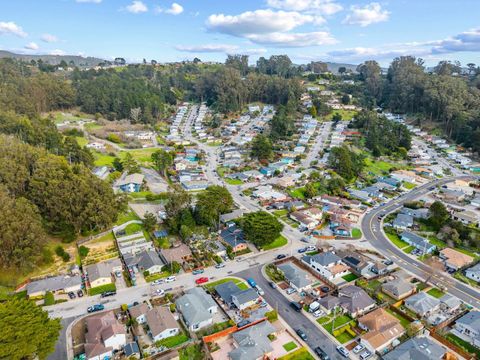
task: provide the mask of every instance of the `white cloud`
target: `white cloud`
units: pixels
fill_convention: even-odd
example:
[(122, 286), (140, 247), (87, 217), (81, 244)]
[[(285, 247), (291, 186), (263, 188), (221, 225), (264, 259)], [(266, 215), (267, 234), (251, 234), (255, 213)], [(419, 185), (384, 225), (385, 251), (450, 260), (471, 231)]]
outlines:
[(142, 2), (143, 1), (135, 0), (129, 5), (125, 8), (128, 12), (136, 14), (148, 12), (148, 8), (147, 5)]
[(182, 6), (180, 4), (176, 3), (172, 3), (171, 7), (165, 11), (166, 13), (174, 15), (178, 15), (182, 13), (184, 10)]
[(342, 10), (343, 9), (342, 5), (338, 4), (333, 0), (267, 0), (267, 5), (274, 8), (292, 11), (310, 11), (317, 12), (324, 15), (332, 15)]
[(375, 23), (387, 21), (389, 18), (390, 12), (386, 10), (383, 10), (380, 4), (375, 2), (371, 2), (373, 3), (368, 4), (363, 7), (356, 5), (350, 7), (351, 12), (343, 21), (343, 23), (353, 25), (360, 25), (362, 28)]
[(322, 31), (320, 32), (294, 33), (283, 33), (279, 32), (266, 34), (253, 34), (246, 37), (255, 43), (265, 45), (279, 47), (303, 47), (335, 44), (337, 42), (331, 34), (327, 32)]
[(35, 43), (35, 42), (31, 42), (27, 44), (23, 47), (26, 49), (31, 50), (38, 50), (39, 48), (38, 44)]
[(445, 53), (471, 51), (475, 52), (480, 50), (480, 28), (476, 28), (456, 35), (444, 40), (433, 42), (432, 54), (433, 53), (437, 54), (441, 53)]
[(23, 31), (22, 27), (19, 26), (13, 22), (0, 22), (0, 35), (6, 34), (10, 34), (15, 35), (21, 37), (26, 37), (27, 33)]
[(264, 10), (248, 11), (238, 15), (233, 15), (216, 14), (210, 15), (207, 21), (207, 26), (209, 30), (241, 37), (253, 34), (267, 34), (277, 32), (284, 32), (289, 31), (297, 27), (309, 23), (313, 23), (316, 17), (295, 12), (275, 11), (268, 9)]
[(46, 33), (41, 36), (41, 40), (45, 42), (50, 43), (58, 42), (58, 40), (57, 36), (50, 34)]
[(56, 49), (51, 51), (50, 50), (49, 55), (55, 55), (59, 56), (67, 54), (65, 52), (65, 51), (58, 49)]
[(192, 46), (180, 45), (174, 46), (177, 50), (185, 52), (200, 53), (230, 53), (235, 52), (238, 48), (238, 46), (226, 44), (206, 44), (204, 45), (196, 45)]
[(102, 2), (102, 0), (76, 0), (77, 3), (93, 3), (98, 4)]

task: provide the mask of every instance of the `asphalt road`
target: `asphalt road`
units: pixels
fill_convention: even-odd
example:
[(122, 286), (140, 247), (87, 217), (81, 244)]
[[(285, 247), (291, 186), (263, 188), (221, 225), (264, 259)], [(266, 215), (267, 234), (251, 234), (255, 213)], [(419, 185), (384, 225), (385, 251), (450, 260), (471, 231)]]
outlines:
[(235, 274), (234, 275), (244, 279), (253, 278), (256, 282), (265, 292), (264, 298), (273, 308), (277, 309), (279, 314), (287, 324), (295, 330), (300, 328), (307, 334), (307, 344), (312, 350), (319, 345), (329, 355), (331, 359), (345, 359), (344, 357), (340, 356), (336, 350), (336, 345), (303, 314), (303, 312), (297, 312), (291, 308), (289, 300), (280, 293), (281, 290), (271, 288), (268, 282), (263, 276), (261, 272), (261, 267), (264, 265), (259, 265)]
[(475, 307), (480, 308), (480, 292), (457, 280), (445, 273), (436, 271), (422, 262), (404, 252), (393, 244), (386, 236), (382, 229), (382, 220), (377, 219), (379, 215), (392, 213), (402, 207), (405, 202), (411, 201), (431, 191), (432, 186), (440, 186), (460, 178), (471, 178), (472, 176), (463, 175), (461, 176), (445, 178), (433, 181), (417, 188), (383, 206), (378, 207), (372, 210), (365, 215), (362, 221), (362, 231), (366, 239), (380, 252), (392, 260), (402, 268), (414, 274), (421, 279), (426, 280), (439, 287), (446, 288), (450, 294)]
[(67, 356), (66, 341), (67, 336), (66, 335), (66, 331), (68, 327), (75, 319), (75, 317), (72, 317), (68, 318), (63, 318), (61, 321), (62, 328), (60, 332), (59, 338), (56, 343), (54, 352), (48, 356), (47, 360), (64, 360), (68, 358)]

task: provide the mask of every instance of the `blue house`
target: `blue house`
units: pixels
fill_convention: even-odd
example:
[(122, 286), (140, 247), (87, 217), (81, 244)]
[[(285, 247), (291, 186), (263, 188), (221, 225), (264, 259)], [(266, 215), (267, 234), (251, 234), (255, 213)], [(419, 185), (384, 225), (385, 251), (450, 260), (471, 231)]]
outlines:
[(392, 186), (397, 187), (399, 185), (399, 181), (391, 177), (382, 177), (384, 178), (380, 178), (380, 181), (388, 184)]
[(260, 173), (261, 173), (266, 176), (273, 176), (274, 173), (276, 169), (275, 169), (271, 167), (263, 167), (260, 169)]
[(138, 174), (131, 174), (126, 176), (118, 182), (118, 185), (121, 191), (126, 192), (139, 192), (143, 183), (144, 178), (144, 174), (140, 174), (136, 173)]

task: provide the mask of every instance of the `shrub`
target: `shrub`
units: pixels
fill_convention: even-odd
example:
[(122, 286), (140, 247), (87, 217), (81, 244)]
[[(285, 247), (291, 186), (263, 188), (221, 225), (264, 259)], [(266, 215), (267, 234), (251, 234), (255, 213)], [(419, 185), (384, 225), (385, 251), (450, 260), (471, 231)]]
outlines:
[(64, 248), (60, 245), (59, 245), (55, 248), (55, 252), (57, 256), (62, 257), (65, 252)]
[(170, 310), (173, 314), (176, 310), (176, 304), (174, 303), (172, 303), (168, 306), (170, 307)]
[(44, 305), (46, 306), (53, 305), (55, 304), (55, 300), (54, 296), (52, 292), (49, 291), (45, 293), (44, 301)]
[(272, 310), (270, 311), (265, 313), (265, 317), (269, 320), (267, 321), (273, 322), (277, 320), (278, 320), (278, 314), (276, 310)]
[(65, 262), (68, 262), (70, 259), (71, 258), (69, 254), (65, 252), (61, 257), (63, 258), (61, 259)]
[(85, 258), (88, 254), (90, 249), (88, 247), (81, 245), (79, 248), (79, 254), (81, 258)]

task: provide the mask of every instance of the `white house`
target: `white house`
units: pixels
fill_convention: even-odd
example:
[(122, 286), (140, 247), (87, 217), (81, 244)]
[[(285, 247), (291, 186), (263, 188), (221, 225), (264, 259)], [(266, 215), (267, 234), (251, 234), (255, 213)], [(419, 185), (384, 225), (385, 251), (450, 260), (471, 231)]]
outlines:
[(330, 280), (334, 280), (335, 279), (343, 276), (349, 273), (349, 269), (334, 252), (323, 252), (312, 256), (306, 256), (301, 259), (305, 262), (315, 270), (322, 276)]
[(155, 342), (169, 337), (174, 336), (179, 334), (180, 330), (179, 326), (168, 307), (155, 307), (147, 312), (146, 317), (146, 322), (148, 326), (148, 330), (149, 334)]
[(182, 314), (186, 324), (191, 331), (197, 331), (202, 328), (209, 326), (213, 324), (213, 314), (217, 313), (218, 309), (217, 305), (210, 295), (201, 287), (194, 287), (194, 288), (187, 290), (185, 294), (176, 301), (177, 308)]
[(457, 320), (454, 326), (455, 331), (459, 333), (462, 338), (476, 346), (478, 348), (480, 348), (480, 311), (472, 311), (462, 316), (462, 317)]

